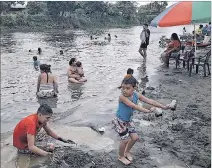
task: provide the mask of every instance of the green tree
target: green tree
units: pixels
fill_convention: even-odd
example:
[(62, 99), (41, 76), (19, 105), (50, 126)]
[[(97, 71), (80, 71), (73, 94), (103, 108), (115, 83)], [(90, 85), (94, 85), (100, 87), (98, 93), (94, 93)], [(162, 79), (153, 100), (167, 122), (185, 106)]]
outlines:
[(97, 12), (102, 14), (102, 13), (106, 12), (107, 7), (107, 3), (105, 3), (101, 1), (87, 1), (82, 3), (82, 8), (86, 11), (84, 12), (88, 15), (91, 15), (97, 13)]
[(32, 15), (41, 14), (39, 13), (44, 13), (44, 10), (45, 12), (47, 7), (46, 2), (34, 1), (29, 1), (27, 4), (28, 14)]
[(49, 14), (55, 16), (60, 16), (61, 12), (63, 17), (64, 15), (64, 13), (67, 12), (72, 12), (76, 10), (78, 6), (76, 4), (74, 1), (47, 1), (47, 6)]
[(116, 4), (117, 8), (123, 17), (129, 20), (135, 17), (137, 8), (136, 6), (136, 2), (132, 1), (118, 1)]

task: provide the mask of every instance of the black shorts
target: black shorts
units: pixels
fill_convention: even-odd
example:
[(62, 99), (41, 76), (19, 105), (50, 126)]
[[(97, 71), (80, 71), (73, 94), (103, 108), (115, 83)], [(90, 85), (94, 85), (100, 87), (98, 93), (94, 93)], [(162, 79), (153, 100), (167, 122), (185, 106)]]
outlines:
[(146, 49), (147, 48), (147, 44), (146, 43), (142, 43), (140, 46), (140, 48), (145, 48)]

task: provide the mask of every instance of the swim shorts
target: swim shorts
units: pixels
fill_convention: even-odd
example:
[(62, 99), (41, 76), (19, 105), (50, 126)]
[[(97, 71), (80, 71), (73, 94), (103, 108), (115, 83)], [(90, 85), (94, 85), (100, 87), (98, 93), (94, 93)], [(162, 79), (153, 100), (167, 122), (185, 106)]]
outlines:
[(129, 137), (131, 133), (137, 133), (135, 129), (134, 123), (132, 121), (128, 122), (125, 122), (116, 117), (112, 120), (112, 123), (116, 131), (116, 133), (117, 131), (121, 139), (122, 140), (127, 140)]
[(142, 43), (140, 46), (141, 49), (147, 49), (147, 44), (146, 43)]

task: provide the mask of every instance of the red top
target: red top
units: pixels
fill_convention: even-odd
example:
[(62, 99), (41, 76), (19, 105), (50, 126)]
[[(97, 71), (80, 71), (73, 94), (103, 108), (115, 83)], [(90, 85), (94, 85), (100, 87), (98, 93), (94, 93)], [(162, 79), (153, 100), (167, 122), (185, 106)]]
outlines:
[(19, 149), (28, 149), (27, 134), (35, 135), (36, 136), (37, 134), (44, 125), (38, 123), (38, 118), (37, 114), (33, 114), (29, 116), (20, 121), (16, 126), (14, 130), (13, 137), (13, 146)]
[(174, 48), (179, 48), (180, 46), (180, 42), (177, 40), (173, 40), (168, 44), (168, 47), (167, 51), (168, 51)]

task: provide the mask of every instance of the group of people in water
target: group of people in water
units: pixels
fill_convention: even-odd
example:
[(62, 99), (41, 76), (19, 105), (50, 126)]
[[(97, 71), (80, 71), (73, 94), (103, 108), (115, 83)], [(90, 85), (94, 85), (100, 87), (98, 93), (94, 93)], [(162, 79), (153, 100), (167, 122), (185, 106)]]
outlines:
[[(170, 103), (166, 105), (164, 105), (154, 100), (148, 98), (138, 92), (138, 82), (133, 75), (133, 69), (129, 68), (121, 83), (121, 86), (117, 87), (121, 89), (121, 93), (118, 98), (118, 108), (115, 115), (114, 119), (111, 118), (115, 130), (120, 137), (120, 141), (118, 158), (123, 164), (127, 165), (133, 162), (133, 157), (130, 151), (131, 149), (139, 138), (138, 134), (137, 134), (135, 125), (134, 125), (132, 120), (135, 110), (146, 113), (156, 112), (156, 107), (166, 110), (170, 109), (173, 110), (176, 108), (176, 101)], [(41, 104), (36, 113), (26, 117), (19, 122), (16, 126), (13, 133), (13, 145), (17, 148), (19, 153), (30, 154), (37, 154), (43, 156), (51, 155), (54, 150), (54, 145), (45, 143), (46, 144), (38, 145), (36, 141), (36, 136), (42, 127), (46, 132), (47, 134), (57, 140), (61, 141), (65, 143), (74, 143), (73, 141), (65, 139), (56, 134), (47, 124), (49, 120), (53, 115), (53, 111), (50, 106), (46, 104)], [(41, 72), (38, 77), (37, 92), (37, 96), (46, 98), (58, 95), (58, 86), (56, 78), (51, 72), (51, 66), (46, 64), (40, 64), (36, 56), (33, 57), (34, 63), (34, 67), (39, 66)], [(67, 71), (68, 80), (73, 83), (81, 84), (87, 81), (84, 75), (82, 64), (75, 58), (71, 58), (69, 62), (69, 67)], [(139, 51), (142, 56), (146, 59), (146, 50), (149, 43), (150, 32), (148, 29), (148, 25), (144, 24), (143, 29), (141, 36), (141, 43)], [(137, 104), (139, 100), (146, 103), (151, 105), (151, 108), (145, 108)], [(175, 34), (172, 40), (176, 40)], [(38, 51), (39, 54), (42, 53)], [(175, 46), (175, 43), (172, 45)]]
[[(104, 40), (108, 40), (110, 43), (111, 39), (111, 35), (112, 34), (108, 33), (108, 36), (104, 38)], [(91, 34), (90, 39), (90, 40), (97, 39), (99, 38), (97, 37), (93, 37)], [(113, 36), (116, 38), (118, 38), (118, 36), (116, 35)]]

